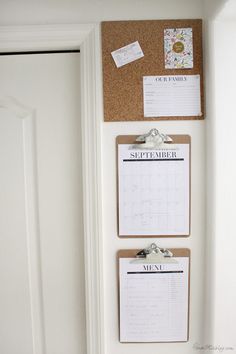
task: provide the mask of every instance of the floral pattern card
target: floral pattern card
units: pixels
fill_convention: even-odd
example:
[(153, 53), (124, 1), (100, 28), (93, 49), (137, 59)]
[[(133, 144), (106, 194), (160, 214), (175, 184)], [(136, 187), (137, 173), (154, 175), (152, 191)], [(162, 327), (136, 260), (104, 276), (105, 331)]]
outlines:
[(164, 29), (164, 41), (165, 63), (165, 69), (174, 69), (193, 68), (193, 41), (192, 28), (175, 28), (171, 29)]

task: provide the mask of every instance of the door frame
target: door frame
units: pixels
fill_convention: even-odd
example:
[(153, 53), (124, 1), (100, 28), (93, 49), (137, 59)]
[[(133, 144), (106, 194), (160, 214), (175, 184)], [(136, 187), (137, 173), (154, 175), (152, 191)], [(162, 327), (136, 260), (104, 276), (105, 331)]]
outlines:
[[(102, 102), (100, 31), (100, 24), (63, 24), (59, 25), (0, 26), (0, 52), (23, 52), (53, 50), (80, 49), (81, 95), (81, 118), (82, 140), (82, 163), (83, 185), (84, 254), (85, 262), (85, 288), (86, 314), (87, 354), (104, 354), (103, 282), (102, 259), (102, 233), (101, 172), (101, 142)], [(44, 335), (40, 331), (41, 323), (32, 323), (33, 337), (38, 339), (34, 344), (34, 354), (45, 354)], [(37, 279), (33, 283), (42, 286), (39, 273), (34, 269), (30, 269), (30, 275)], [(42, 308), (31, 308), (32, 312), (41, 312)], [(32, 316), (32, 321), (40, 321), (40, 318)], [(41, 306), (31, 301), (34, 306)], [(37, 293), (43, 289), (35, 289)]]

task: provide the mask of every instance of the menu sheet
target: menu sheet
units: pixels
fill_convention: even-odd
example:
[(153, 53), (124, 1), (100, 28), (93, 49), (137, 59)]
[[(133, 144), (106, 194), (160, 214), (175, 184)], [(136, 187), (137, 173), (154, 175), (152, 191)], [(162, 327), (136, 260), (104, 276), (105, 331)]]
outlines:
[(175, 259), (178, 263), (155, 264), (135, 263), (131, 262), (135, 259), (129, 258), (119, 258), (120, 300), (120, 342), (182, 342), (188, 340), (188, 308), (189, 286), (188, 282), (189, 274), (189, 257), (176, 257)]
[(119, 236), (188, 236), (190, 231), (190, 167), (190, 148), (189, 144), (176, 144), (172, 149), (144, 150), (134, 148), (129, 144), (118, 144), (118, 170), (119, 196)]

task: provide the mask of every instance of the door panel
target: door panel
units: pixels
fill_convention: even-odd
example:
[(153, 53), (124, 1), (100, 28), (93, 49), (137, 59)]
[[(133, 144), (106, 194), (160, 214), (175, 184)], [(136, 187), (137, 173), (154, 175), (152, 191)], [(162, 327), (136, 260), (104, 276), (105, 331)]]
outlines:
[(1, 163), (0, 184), (0, 208), (1, 212), (0, 251), (0, 280), (1, 284), (0, 307), (0, 311), (1, 315), (0, 319), (1, 327), (0, 352), (5, 353), (17, 353), (21, 347), (21, 353), (31, 354), (32, 352), (30, 294), (28, 273), (26, 225), (25, 204), (24, 175), (22, 120), (15, 117), (15, 115), (2, 109), (0, 123), (0, 159)]
[[(0, 184), (1, 196), (0, 205), (2, 218), (1, 223), (1, 267), (0, 271), (2, 292), (0, 299), (0, 312), (4, 314), (0, 319), (2, 337), (0, 341), (0, 352), (11, 354), (43, 353), (54, 354), (82, 354), (86, 353), (83, 241), (82, 206), (81, 148), (80, 108), (79, 54), (65, 54), (21, 55), (0, 58), (0, 102), (11, 102), (0, 110), (0, 155), (1, 171)], [(6, 95), (12, 97), (5, 100)]]

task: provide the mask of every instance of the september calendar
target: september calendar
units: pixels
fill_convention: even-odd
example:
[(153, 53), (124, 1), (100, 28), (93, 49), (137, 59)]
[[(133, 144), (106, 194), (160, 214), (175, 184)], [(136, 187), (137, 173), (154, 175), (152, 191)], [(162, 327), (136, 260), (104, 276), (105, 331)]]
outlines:
[(150, 150), (134, 148), (132, 144), (118, 144), (118, 194), (119, 218), (118, 222), (119, 230), (119, 236), (188, 236), (190, 232), (190, 143), (179, 143), (165, 149)]

